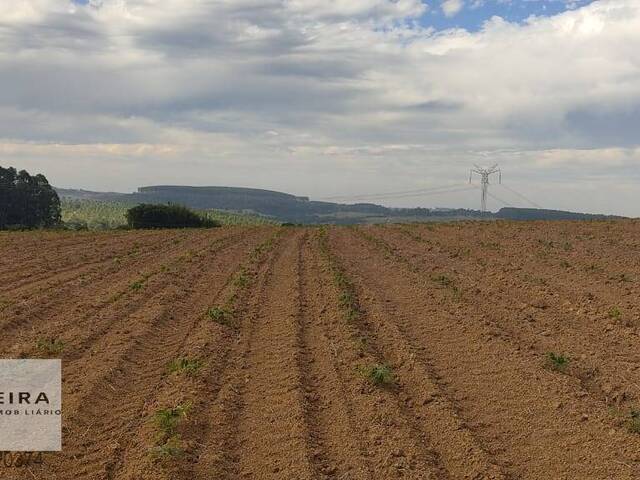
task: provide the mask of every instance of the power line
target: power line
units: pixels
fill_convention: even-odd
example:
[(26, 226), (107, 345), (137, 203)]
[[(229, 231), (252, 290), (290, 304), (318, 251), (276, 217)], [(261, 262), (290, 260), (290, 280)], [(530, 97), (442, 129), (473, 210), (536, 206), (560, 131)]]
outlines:
[(495, 200), (505, 205), (505, 206), (512, 207), (513, 205), (492, 194), (489, 192), (486, 194)]
[[(499, 202), (506, 206), (512, 207), (513, 205), (499, 197), (487, 191), (486, 195)], [(474, 188), (482, 189), (482, 187), (475, 184), (472, 184)]]
[(393, 199), (413, 197), (421, 197), (435, 195), (443, 194), (460, 192), (473, 190), (475, 187), (464, 186), (452, 188), (445, 190), (426, 192), (422, 193), (406, 194), (392, 196), (382, 197), (375, 197), (371, 199)]
[(544, 207), (529, 199), (525, 196), (507, 185), (503, 184), (502, 185), (503, 187), (519, 197), (536, 208), (543, 209)]
[(425, 194), (438, 191), (456, 187), (462, 187), (459, 183), (442, 186), (411, 190), (398, 191), (394, 192), (378, 193), (367, 194), (347, 195), (333, 196), (321, 198), (321, 200), (356, 200), (372, 198), (391, 197), (398, 195), (402, 195)]

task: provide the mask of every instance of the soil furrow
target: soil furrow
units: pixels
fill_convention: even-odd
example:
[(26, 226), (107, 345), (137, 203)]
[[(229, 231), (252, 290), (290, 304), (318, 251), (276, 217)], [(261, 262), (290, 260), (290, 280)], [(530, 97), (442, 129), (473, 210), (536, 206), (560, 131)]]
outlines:
[[(140, 426), (130, 446), (122, 457), (116, 478), (135, 478), (141, 464), (149, 467), (149, 476), (154, 478), (193, 479), (193, 466), (203, 446), (202, 440), (208, 436), (212, 426), (206, 421), (210, 400), (216, 397), (222, 386), (220, 380), (227, 367), (229, 354), (236, 337), (235, 317), (243, 310), (243, 306), (251, 292), (251, 285), (237, 282), (240, 276), (253, 279), (256, 272), (265, 261), (279, 235), (275, 234), (255, 247), (248, 259), (232, 275), (233, 281), (210, 293), (207, 302), (209, 312), (211, 308), (223, 308), (228, 312), (227, 317), (217, 320), (206, 314), (202, 314), (191, 334), (185, 340), (176, 359), (196, 361), (198, 366), (195, 372), (175, 372), (171, 375), (167, 375), (158, 389), (153, 405), (155, 409), (168, 405), (191, 405), (188, 417), (179, 433), (170, 438), (165, 435), (158, 437), (159, 432), (145, 424)], [(155, 459), (151, 466), (149, 452), (152, 445)], [(166, 449), (168, 444), (178, 449), (174, 452)]]
[(299, 368), (302, 373), (301, 381), (307, 403), (306, 412), (306, 421), (309, 427), (311, 449), (320, 474), (326, 478), (365, 480), (372, 477), (365, 446), (360, 437), (353, 404), (350, 400), (346, 387), (335, 365), (336, 359), (322, 328), (323, 318), (329, 316), (327, 298), (332, 293), (321, 287), (326, 280), (320, 268), (316, 240), (309, 236), (299, 251), (297, 270), (298, 279), (297, 292), (300, 305), (298, 321), (298, 336), (301, 352), (299, 359)]
[[(66, 409), (67, 413), (65, 458), (76, 458), (76, 478), (112, 478), (120, 462), (119, 458), (137, 424), (145, 420), (144, 413), (165, 373), (168, 362), (175, 358), (186, 338), (206, 310), (206, 298), (211, 288), (223, 288), (251, 246), (246, 244), (233, 255), (226, 256), (223, 263), (211, 263), (218, 257), (209, 255), (201, 259), (196, 268), (191, 268), (184, 275), (174, 278), (174, 292), (168, 302), (155, 306), (151, 305), (139, 312), (140, 317), (131, 322), (137, 331), (128, 333), (118, 350), (107, 338), (91, 362), (97, 362), (102, 367), (92, 375), (95, 380), (91, 382), (85, 380), (67, 395)], [(89, 431), (90, 435), (78, 438), (82, 432)], [(104, 351), (104, 362), (98, 362)], [(99, 413), (110, 412), (108, 416)], [(59, 478), (65, 478), (60, 471)]]
[[(126, 238), (122, 238), (119, 242), (113, 241), (106, 241), (99, 243), (84, 242), (64, 250), (53, 247), (45, 243), (37, 248), (43, 252), (51, 252), (51, 254), (44, 253), (30, 262), (13, 259), (12, 263), (19, 265), (19, 269), (8, 267), (8, 272), (13, 270), (14, 274), (6, 279), (3, 291), (5, 295), (13, 298), (26, 295), (31, 291), (39, 291), (47, 287), (53, 282), (61, 283), (71, 281), (81, 276), (91, 272), (97, 267), (107, 263), (118, 257), (129, 255), (134, 250), (143, 249), (147, 251), (154, 250), (166, 244), (170, 239), (157, 235), (148, 239), (135, 237), (133, 243)], [(175, 238), (177, 234), (168, 234)]]
[[(399, 377), (396, 382), (398, 391), (399, 403), (398, 410), (407, 417), (414, 430), (418, 432), (435, 451), (439, 462), (453, 478), (505, 478), (506, 476), (498, 466), (494, 464), (484, 447), (468, 428), (464, 419), (460, 418), (458, 406), (444, 392), (430, 362), (426, 358), (424, 352), (427, 348), (422, 344), (418, 344), (407, 332), (401, 316), (387, 304), (371, 301), (375, 296), (361, 285), (355, 287), (359, 300), (359, 306), (364, 312), (360, 320), (360, 329), (366, 336), (368, 346), (375, 346), (381, 356), (391, 363)], [(341, 263), (339, 250), (335, 249), (333, 253)], [(345, 271), (345, 275), (352, 279), (355, 273)]]
[[(497, 335), (511, 339), (513, 343), (537, 356), (541, 364), (549, 352), (568, 354), (571, 359), (571, 365), (566, 372), (577, 377), (584, 388), (601, 401), (610, 405), (633, 407), (640, 391), (635, 385), (640, 381), (640, 376), (635, 367), (640, 360), (635, 329), (604, 315), (600, 318), (586, 314), (582, 308), (572, 305), (577, 299), (575, 295), (563, 294), (564, 285), (571, 284), (574, 291), (589, 291), (589, 286), (581, 286), (578, 278), (550, 283), (542, 291), (520, 281), (519, 272), (528, 269), (533, 269), (533, 265), (519, 264), (517, 259), (509, 259), (500, 267), (500, 259), (491, 260), (493, 270), (501, 273), (492, 277), (492, 282), (483, 282), (485, 272), (477, 268), (471, 259), (449, 259), (449, 270), (455, 269), (459, 278), (459, 284), (463, 291), (473, 291), (476, 285), (482, 285), (483, 294), (473, 297), (474, 304), (486, 310), (485, 320), (494, 327)], [(427, 262), (419, 245), (413, 241), (403, 242), (392, 229), (375, 232), (410, 264), (424, 272), (424, 266)], [(429, 255), (428, 260), (431, 267), (444, 268), (443, 264), (437, 265)], [(603, 335), (611, 339), (603, 344)], [(575, 335), (576, 330), (582, 332), (580, 336)]]
[[(95, 271), (93, 282), (89, 279), (67, 284), (58, 289), (52, 287), (49, 294), (44, 296), (34, 295), (32, 302), (21, 304), (18, 311), (8, 311), (4, 313), (7, 320), (2, 326), (6, 334), (0, 341), (0, 349), (5, 350), (13, 356), (23, 356), (33, 351), (37, 338), (58, 338), (59, 333), (68, 331), (70, 326), (89, 321), (88, 333), (93, 331), (94, 321), (99, 321), (123, 308), (126, 312), (118, 312), (117, 315), (128, 315), (141, 306), (139, 299), (143, 290), (150, 288), (156, 295), (163, 284), (168, 287), (176, 268), (187, 267), (193, 255), (185, 256), (180, 247), (174, 247), (160, 254), (156, 252), (150, 252), (128, 265), (111, 266), (107, 271)], [(216, 236), (196, 236), (187, 244), (190, 252), (202, 253), (213, 243), (233, 238)], [(140, 284), (139, 288), (133, 289), (135, 282)]]
[(297, 362), (298, 354), (296, 318), (298, 308), (296, 294), (297, 274), (296, 270), (297, 250), (300, 246), (298, 235), (291, 235), (282, 246), (282, 251), (266, 281), (266, 300), (250, 314), (250, 321), (255, 324), (251, 345), (245, 354), (246, 368), (243, 376), (248, 387), (242, 397), (243, 407), (237, 424), (239, 472), (242, 477), (313, 479), (316, 475), (308, 444), (309, 435), (305, 419), (304, 402)]
[(371, 375), (374, 369), (384, 369), (391, 360), (388, 349), (370, 328), (366, 311), (362, 310), (360, 299), (349, 277), (327, 243), (325, 233), (320, 233), (320, 246), (325, 262), (337, 287), (335, 298), (339, 300), (342, 313), (340, 321), (329, 324), (326, 333), (344, 360), (340, 366), (351, 366), (341, 374), (351, 382), (360, 395), (353, 398), (358, 404), (358, 411), (366, 412), (365, 417), (369, 415), (368, 430), (363, 436), (373, 442), (368, 447), (376, 471), (392, 477), (399, 476), (420, 479), (440, 478), (444, 479), (450, 476), (439, 455), (434, 449), (428, 434), (420, 426), (417, 417), (410, 412), (406, 403), (409, 399), (394, 373), (390, 372), (390, 377), (377, 382)]
[(201, 447), (196, 462), (193, 466), (192, 478), (203, 479), (216, 478), (231, 479), (240, 478), (240, 447), (238, 425), (245, 406), (244, 396), (250, 385), (247, 376), (249, 353), (252, 347), (257, 326), (255, 319), (256, 313), (267, 300), (268, 294), (268, 285), (273, 274), (274, 265), (279, 261), (283, 251), (278, 242), (267, 261), (261, 265), (255, 276), (252, 293), (244, 307), (237, 312), (240, 332), (227, 358), (228, 365), (222, 373), (220, 383), (221, 387), (213, 398), (209, 407), (206, 424), (210, 426), (201, 441)]
[[(424, 279), (409, 270), (402, 264), (395, 264), (370, 245), (344, 232), (337, 232), (335, 247), (348, 261), (377, 302), (389, 302), (411, 319), (411, 336), (430, 345), (429, 359), (450, 394), (462, 408), (465, 416), (504, 466), (518, 478), (539, 478), (550, 473), (553, 478), (612, 478), (632, 478), (628, 465), (637, 462), (634, 450), (638, 439), (624, 432), (612, 430), (605, 413), (590, 398), (576, 397), (574, 384), (564, 376), (549, 372), (530, 362), (514, 347), (498, 338), (494, 338), (479, 319), (479, 312), (458, 304), (451, 304), (447, 295), (425, 283)], [(565, 457), (560, 460), (554, 453), (563, 450)]]

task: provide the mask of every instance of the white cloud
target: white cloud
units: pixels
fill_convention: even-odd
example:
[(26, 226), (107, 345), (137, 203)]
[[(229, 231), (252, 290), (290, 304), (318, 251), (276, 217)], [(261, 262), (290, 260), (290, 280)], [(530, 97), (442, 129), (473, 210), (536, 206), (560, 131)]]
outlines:
[(444, 0), (441, 5), (442, 10), (447, 17), (452, 17), (456, 15), (464, 8), (464, 4), (463, 0)]
[[(11, 7), (0, 6), (0, 163), (42, 170), (58, 185), (119, 190), (170, 180), (198, 183), (259, 186), (315, 195), (410, 189), (428, 181), (448, 183), (464, 177), (469, 163), (500, 161), (509, 178), (574, 183), (576, 190), (599, 179), (604, 187), (639, 179), (637, 130), (640, 125), (640, 6), (635, 0), (603, 0), (550, 18), (536, 17), (517, 25), (494, 16), (475, 34), (461, 29), (437, 32), (416, 23), (425, 8), (419, 0), (360, 0), (356, 1), (282, 0), (94, 0), (88, 7), (57, 0), (24, 0)], [(585, 204), (563, 187), (544, 195), (547, 202), (580, 210)], [(630, 197), (611, 197), (607, 211), (626, 209)], [(452, 200), (470, 207), (476, 205), (475, 197)]]

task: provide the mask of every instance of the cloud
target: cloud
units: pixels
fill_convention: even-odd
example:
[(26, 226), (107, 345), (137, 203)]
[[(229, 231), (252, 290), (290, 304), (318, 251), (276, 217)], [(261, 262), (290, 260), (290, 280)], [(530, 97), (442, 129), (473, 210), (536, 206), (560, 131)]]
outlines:
[(452, 17), (456, 15), (464, 8), (464, 4), (463, 0), (444, 0), (441, 5), (444, 14), (448, 17)]
[[(255, 186), (321, 196), (337, 194), (421, 188), (424, 182), (449, 183), (464, 177), (470, 163), (500, 161), (508, 178), (546, 182), (549, 178), (563, 187), (543, 195), (550, 203), (576, 208), (599, 206), (567, 193), (601, 181), (603, 189), (638, 177), (637, 131), (640, 120), (640, 4), (632, 0), (603, 0), (551, 17), (532, 17), (519, 25), (494, 16), (477, 33), (459, 29), (437, 31), (420, 23), (426, 8), (419, 0), (216, 0), (93, 0), (85, 5), (56, 0), (25, 0), (0, 9), (0, 163), (42, 170), (57, 184), (119, 191), (162, 181)], [(610, 198), (608, 210), (625, 210), (630, 197)], [(477, 198), (458, 198), (457, 204), (475, 206)]]

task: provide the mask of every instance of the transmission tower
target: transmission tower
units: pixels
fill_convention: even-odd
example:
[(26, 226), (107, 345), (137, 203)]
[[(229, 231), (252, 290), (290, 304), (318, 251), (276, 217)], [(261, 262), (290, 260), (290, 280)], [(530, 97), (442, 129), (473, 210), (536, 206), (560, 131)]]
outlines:
[(475, 168), (470, 171), (469, 183), (471, 183), (473, 172), (481, 176), (481, 212), (484, 213), (486, 212), (486, 203), (488, 191), (489, 179), (490, 175), (495, 173), (499, 173), (499, 182), (501, 185), (501, 171), (498, 167), (498, 163), (489, 168), (482, 168), (475, 164), (474, 165)]

